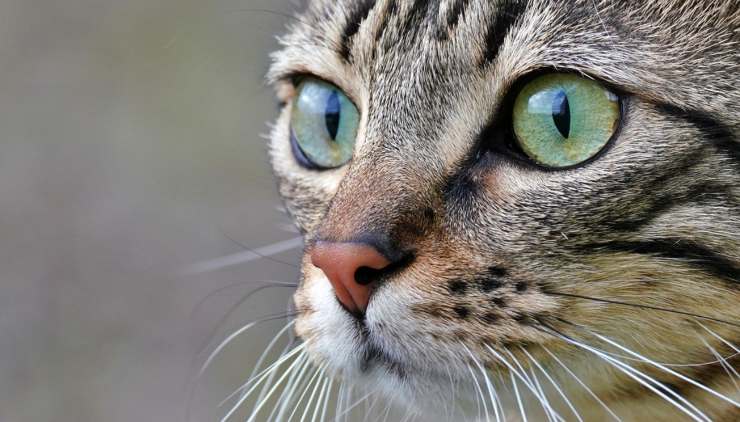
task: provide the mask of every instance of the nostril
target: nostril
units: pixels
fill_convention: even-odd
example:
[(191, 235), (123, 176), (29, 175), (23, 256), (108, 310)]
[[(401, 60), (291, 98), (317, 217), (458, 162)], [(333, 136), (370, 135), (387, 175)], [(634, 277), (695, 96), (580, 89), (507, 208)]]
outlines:
[(354, 277), (356, 283), (365, 286), (371, 284), (377, 280), (381, 276), (383, 272), (381, 269), (375, 269), (368, 267), (363, 266), (358, 268), (355, 272)]
[(362, 266), (357, 269), (354, 274), (354, 279), (357, 284), (365, 286), (381, 281), (385, 277), (387, 277), (397, 272), (410, 265), (410, 264), (414, 259), (414, 254), (410, 252), (403, 255), (400, 259), (387, 265), (382, 268), (373, 268), (365, 266)]
[(391, 261), (373, 245), (360, 242), (334, 242), (318, 241), (312, 248), (310, 254), (313, 265), (321, 269), (333, 287), (337, 298), (344, 308), (353, 313), (364, 313), (375, 290), (373, 285), (380, 282), (409, 263), (414, 256), (408, 253), (402, 260)]

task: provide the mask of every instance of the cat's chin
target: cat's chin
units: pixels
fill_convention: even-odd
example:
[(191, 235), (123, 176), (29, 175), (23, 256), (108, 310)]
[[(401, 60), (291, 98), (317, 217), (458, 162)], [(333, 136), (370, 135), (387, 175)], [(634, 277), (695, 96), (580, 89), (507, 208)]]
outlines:
[[(345, 311), (337, 301), (324, 279), (314, 279), (302, 293), (301, 301), (309, 301), (311, 311), (300, 314), (296, 320), (296, 333), (305, 343), (307, 353), (315, 364), (324, 368), (335, 378), (353, 387), (356, 391), (381, 397), (404, 408), (420, 414), (446, 414), (445, 418), (439, 420), (451, 420), (453, 410), (459, 406), (450, 406), (450, 398), (457, 395), (457, 399), (474, 394), (472, 385), (467, 386), (465, 380), (470, 374), (459, 368), (427, 361), (420, 357), (423, 353), (401, 353), (397, 351), (397, 340), (391, 336), (379, 334), (375, 328), (378, 321), (371, 322), (363, 321)], [(371, 312), (367, 319), (375, 320)], [(471, 394), (463, 394), (469, 388)], [(427, 416), (426, 420), (438, 420)]]

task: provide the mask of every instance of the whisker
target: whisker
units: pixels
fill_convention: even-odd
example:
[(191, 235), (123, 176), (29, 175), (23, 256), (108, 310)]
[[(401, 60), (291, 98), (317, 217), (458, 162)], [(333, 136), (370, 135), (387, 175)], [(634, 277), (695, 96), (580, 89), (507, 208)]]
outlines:
[(295, 371), (293, 371), (284, 388), (280, 396), (276, 401), (271, 412), (266, 420), (275, 420), (276, 413), (278, 413), (283, 408), (282, 404), (288, 402), (292, 399), (292, 394), (297, 386), (299, 381), (304, 373), (307, 366), (310, 366), (310, 359), (306, 358), (303, 361)]
[[(258, 403), (253, 410), (251, 415), (247, 421), (248, 422), (252, 422), (259, 413), (261, 409), (267, 402), (269, 398), (273, 395), (277, 388), (281, 385), (283, 381), (294, 369), (301, 361), (301, 359), (296, 359), (291, 365), (275, 383), (273, 387), (269, 391)], [(245, 394), (237, 405), (240, 405), (248, 396), (248, 394)], [(223, 422), (229, 418), (221, 420)]]
[(318, 390), (320, 385), (322, 385), (323, 380), (325, 372), (325, 367), (322, 367), (320, 371), (320, 376), (315, 385), (308, 399), (307, 404), (301, 417), (300, 422), (304, 422), (309, 410), (313, 405), (314, 399)]
[(570, 375), (601, 405), (615, 420), (621, 422), (621, 418), (618, 417), (593, 391), (574, 373), (553, 353), (548, 349), (547, 349), (544, 344), (540, 346)]
[(334, 422), (339, 422), (339, 415), (343, 406), (345, 398), (346, 392), (346, 383), (340, 379), (339, 382), (339, 388), (337, 394), (337, 399), (335, 403), (334, 416)]
[(284, 400), (279, 400), (280, 405), (280, 409), (275, 420), (282, 421), (292, 401), (295, 392), (302, 388), (305, 388), (311, 377), (311, 375), (305, 376), (310, 373), (310, 369), (315, 369), (311, 363), (310, 359), (306, 359), (304, 364), (297, 376), (294, 384), (290, 388), (288, 394)]
[(735, 322), (702, 315), (660, 307), (613, 300), (566, 293), (550, 291), (545, 291), (547, 295), (568, 297), (618, 305), (658, 311), (682, 315), (725, 324), (740, 328), (740, 322)]
[(533, 356), (524, 348), (520, 346), (520, 350), (527, 355), (530, 360), (543, 374), (546, 378), (553, 386), (562, 398), (566, 404), (576, 417), (578, 421), (583, 422), (583, 420), (580, 415), (565, 394), (558, 384), (547, 372)]
[(222, 235), (233, 243), (237, 245), (246, 251), (251, 252), (258, 255), (262, 258), (272, 262), (288, 266), (294, 268), (299, 268), (299, 266), (292, 262), (288, 262), (277, 259), (269, 255), (262, 254), (259, 250), (249, 247), (243, 243), (235, 239), (227, 234), (223, 231), (221, 231)]
[[(299, 345), (296, 349), (281, 359), (267, 372), (257, 380), (247, 393), (243, 394), (221, 420), (221, 422), (225, 422), (236, 412), (252, 393), (261, 383), (270, 374), (278, 368), (293, 355), (301, 351), (300, 357), (303, 353), (303, 345)], [(299, 358), (294, 361), (288, 369), (285, 374), (286, 375), (302, 360)], [(234, 394), (230, 395), (233, 397)]]
[(678, 372), (664, 366), (646, 357), (623, 346), (612, 340), (585, 327), (581, 327), (596, 337), (625, 352), (649, 364), (681, 379), (703, 390), (708, 393), (737, 407), (740, 407), (740, 403), (724, 395), (719, 393), (703, 384), (692, 379)]
[[(452, 394), (450, 402), (451, 402), (453, 407), (452, 411), (454, 411), (454, 407), (457, 402), (456, 393), (456, 386), (449, 368), (449, 366), (445, 365), (444, 366), (451, 388), (451, 394)], [(446, 420), (451, 420), (452, 415), (449, 408), (446, 408)]]
[[(533, 372), (534, 382), (528, 377), (526, 371), (515, 356), (506, 348), (504, 347), (504, 352), (508, 354), (519, 369), (521, 373), (527, 380), (523, 379), (521, 380), (539, 400), (549, 420), (555, 419), (558, 420), (562, 420), (562, 418), (550, 405), (545, 394), (542, 390), (536, 377)], [(528, 379), (530, 383), (527, 383)]]
[(701, 341), (720, 362), (720, 364), (732, 382), (737, 392), (740, 393), (740, 388), (735, 378), (740, 378), (740, 376), (734, 368), (717, 352), (715, 348), (710, 345), (704, 338), (700, 336)]
[[(319, 377), (323, 372), (323, 366), (317, 368), (305, 386), (303, 392), (296, 403), (294, 408), (286, 421), (291, 421), (298, 410), (304, 398), (310, 389), (314, 382), (320, 379)], [(306, 410), (311, 403), (307, 403)]]
[[(495, 415), (496, 421), (500, 421), (500, 415), (499, 417), (497, 406), (496, 408), (494, 397), (495, 393), (489, 378), (486, 374), (485, 370), (478, 360), (469, 349), (469, 348), (462, 343), (461, 342), (461, 346), (466, 350), (476, 366), (477, 366), (484, 379), (491, 401)], [(484, 406), (486, 414), (486, 421), (490, 420), (488, 411), (487, 406), (485, 400), (482, 396), (482, 390), (480, 394), (484, 401)]]
[[(633, 379), (659, 396), (680, 410), (692, 419), (696, 421), (710, 421), (710, 419), (684, 398), (674, 392), (655, 379), (608, 355), (597, 349), (575, 340), (561, 333), (553, 328), (543, 324), (543, 331), (563, 340), (568, 343), (588, 351), (599, 357), (616, 369)], [(693, 412), (664, 393), (663, 390), (688, 406), (692, 408)]]
[(190, 318), (199, 313), (201, 308), (212, 298), (221, 293), (236, 287), (251, 285), (260, 283), (265, 285), (255, 287), (249, 294), (251, 295), (263, 290), (273, 288), (278, 288), (282, 287), (287, 288), (298, 288), (298, 283), (292, 283), (260, 280), (256, 282), (243, 282), (233, 283), (219, 288), (211, 292), (203, 298), (193, 307), (193, 311), (190, 312)]
[[(361, 404), (365, 403), (365, 400), (373, 394), (373, 392), (369, 392), (346, 409), (344, 410), (340, 416), (346, 416), (354, 409)], [(349, 394), (347, 399), (351, 399), (351, 394)]]
[(544, 398), (541, 401), (547, 420), (551, 422), (563, 422), (562, 418), (555, 416), (551, 410), (551, 406), (544, 393), (544, 392), (534, 371), (531, 367), (529, 371), (531, 378), (528, 374), (527, 377), (536, 390), (535, 395)]
[(389, 402), (386, 406), (385, 413), (383, 418), (383, 422), (387, 422), (392, 407), (390, 403)]
[(480, 420), (482, 415), (481, 410), (481, 401), (486, 413), (486, 418), (488, 418), (488, 415), (484, 397), (481, 389), (480, 384), (472, 368), (467, 364), (467, 368), (471, 375), (471, 376), (475, 382), (475, 387), (477, 391), (478, 395), (477, 399), (476, 399), (478, 420), (479, 418)]
[(528, 420), (523, 405), (519, 391), (517, 386), (517, 382), (513, 372), (510, 372), (510, 375), (513, 389), (519, 410), (523, 420), (523, 422), (527, 422)]
[[(282, 336), (282, 334), (294, 325), (289, 323), (277, 333), (264, 350), (260, 357), (257, 361), (253, 369), (248, 378), (251, 379), (259, 369), (269, 353)], [(289, 342), (279, 356), (282, 356), (289, 351), (293, 344)], [(260, 401), (263, 397), (265, 389), (259, 393), (257, 401)], [(271, 383), (272, 379), (267, 379), (269, 380), (265, 383), (265, 387)]]
[[(225, 324), (241, 306), (258, 293), (266, 289), (267, 288), (260, 287), (251, 291), (238, 300), (237, 302), (230, 306), (226, 312), (214, 326), (214, 327), (206, 342), (202, 345), (198, 356), (199, 356), (206, 351), (208, 344), (210, 344), (216, 336), (221, 326)], [(298, 315), (294, 312), (285, 312), (283, 317), (289, 317)], [(277, 317), (276, 319), (281, 319), (281, 317)], [(282, 314), (274, 314), (278, 316)]]
[[(229, 344), (237, 337), (257, 325), (261, 323), (284, 318), (289, 315), (282, 313), (280, 314), (266, 317), (245, 325), (231, 334), (218, 345), (205, 361), (198, 373), (198, 377), (200, 377), (210, 365), (217, 355)], [(290, 321), (287, 325), (292, 325), (295, 321)]]
[(319, 421), (322, 422), (326, 421), (326, 416), (328, 408), (329, 402), (330, 397), (334, 387), (334, 383), (332, 379), (329, 376), (329, 383), (327, 389), (327, 393), (325, 397), (323, 402), (321, 415)]
[[(229, 401), (241, 393), (240, 400), (246, 395), (251, 394), (271, 373), (275, 371), (284, 363), (297, 352), (304, 348), (304, 344), (298, 346), (293, 350), (284, 356), (281, 357), (274, 362), (268, 367), (251, 379), (249, 379), (221, 401), (218, 406), (222, 407)], [(250, 389), (246, 393), (242, 393), (248, 388)]]
[(322, 386), (319, 391), (319, 394), (316, 400), (316, 405), (315, 403), (313, 415), (311, 419), (312, 422), (316, 421), (318, 416), (321, 409), (320, 407), (323, 402), (324, 395), (328, 386), (330, 385), (330, 377), (326, 376), (324, 379)]
[[(545, 411), (546, 415), (548, 414), (548, 410), (554, 412), (549, 406), (544, 398), (540, 396), (537, 390), (528, 378), (523, 368), (515, 359), (515, 363), (521, 370), (521, 372), (515, 368), (507, 361), (505, 357), (498, 352), (489, 345), (484, 346), (501, 362), (508, 368), (510, 373), (514, 375), (521, 380), (524, 385), (528, 388), (539, 401)], [(506, 353), (511, 353), (505, 349)]]
[(183, 269), (180, 273), (184, 276), (201, 274), (224, 269), (230, 267), (247, 263), (255, 260), (262, 259), (285, 252), (303, 247), (303, 237), (296, 237), (294, 238), (253, 249), (212, 259), (199, 262), (191, 265)]
[(377, 396), (370, 401), (370, 407), (365, 409), (365, 415), (363, 419), (363, 422), (367, 422), (370, 415), (379, 401), (379, 397)]
[(315, 368), (313, 373), (305, 384), (301, 385), (303, 391), (295, 404), (292, 411), (288, 417), (287, 421), (291, 421), (300, 408), (303, 401), (303, 399), (311, 388), (311, 387), (321, 374), (323, 367), (320, 367)]
[(722, 337), (717, 334), (713, 331), (698, 321), (694, 321), (708, 332), (711, 335), (716, 338), (729, 347), (737, 353), (740, 353), (740, 349)]

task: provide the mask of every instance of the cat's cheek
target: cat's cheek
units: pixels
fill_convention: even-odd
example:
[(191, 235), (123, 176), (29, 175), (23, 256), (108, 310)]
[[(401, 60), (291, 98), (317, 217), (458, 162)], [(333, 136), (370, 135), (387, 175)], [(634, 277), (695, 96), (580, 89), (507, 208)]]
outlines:
[(336, 169), (324, 170), (307, 169), (299, 164), (293, 155), (290, 145), (289, 136), (289, 112), (284, 111), (274, 127), (270, 136), (270, 158), (274, 173), (277, 178), (280, 193), (290, 214), (303, 233), (312, 233), (320, 223), (326, 210), (327, 205), (336, 192), (341, 181), (345, 176), (348, 165)]

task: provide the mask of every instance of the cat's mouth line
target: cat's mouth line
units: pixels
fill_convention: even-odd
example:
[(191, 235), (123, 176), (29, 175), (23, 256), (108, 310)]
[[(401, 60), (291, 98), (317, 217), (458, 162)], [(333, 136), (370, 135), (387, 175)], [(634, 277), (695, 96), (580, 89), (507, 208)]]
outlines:
[(363, 373), (368, 373), (375, 367), (380, 366), (385, 369), (394, 374), (400, 379), (405, 379), (407, 376), (407, 366), (393, 358), (386, 353), (372, 341), (365, 337), (363, 345), (362, 355), (359, 369)]
[(391, 372), (401, 379), (406, 379), (408, 372), (407, 365), (392, 357), (381, 348), (373, 338), (373, 334), (366, 323), (364, 316), (360, 317), (353, 315), (360, 344), (358, 353), (359, 355), (359, 368), (360, 372), (366, 374), (377, 367), (381, 367)]

